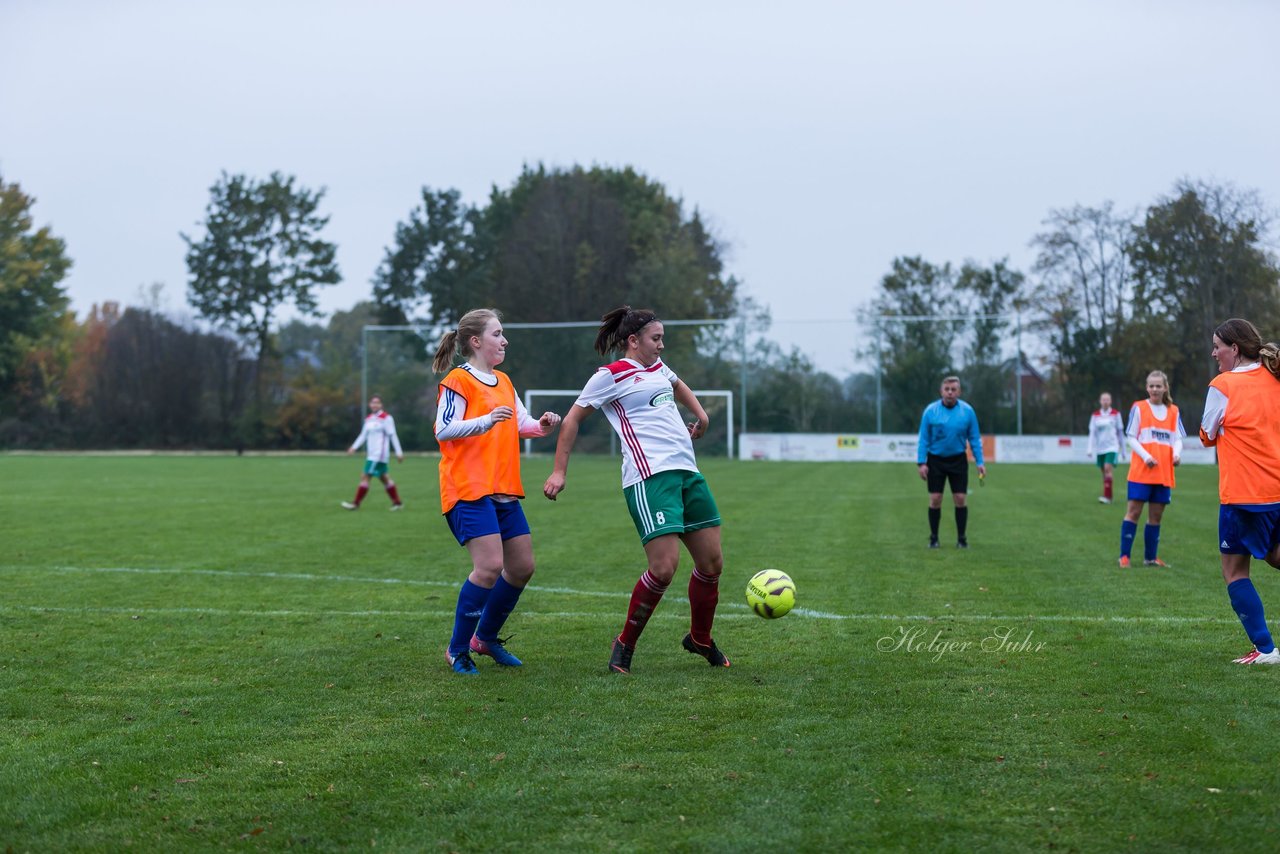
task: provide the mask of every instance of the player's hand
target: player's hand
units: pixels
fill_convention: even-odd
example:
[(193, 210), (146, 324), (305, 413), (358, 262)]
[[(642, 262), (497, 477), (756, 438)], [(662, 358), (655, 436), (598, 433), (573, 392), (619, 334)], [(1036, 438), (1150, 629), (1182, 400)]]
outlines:
[(977, 468), (980, 477), (985, 478), (987, 473), (985, 465), (978, 465)]
[(1154, 458), (1150, 458), (1144, 461), (1147, 468), (1154, 468), (1157, 466), (1157, 462)]
[(690, 437), (695, 440), (700, 438), (705, 434), (710, 422), (700, 419), (695, 421), (689, 422), (687, 426), (689, 431)]
[(557, 497), (565, 488), (565, 475), (554, 472), (547, 479), (544, 484), (543, 491), (544, 496), (549, 499), (554, 501)]
[(1173, 463), (1174, 467), (1179, 465), (1181, 460), (1180, 456), (1175, 455), (1173, 458)]
[(398, 454), (397, 459), (398, 463), (403, 463), (404, 461), (404, 457), (402, 454)]
[(492, 423), (502, 422), (511, 419), (515, 413), (512, 407), (503, 405), (497, 407), (489, 413)]
[(352, 455), (354, 453), (354, 449), (350, 448), (349, 447), (346, 451), (347, 456), (348, 455)]
[(918, 467), (919, 475), (922, 480), (927, 480), (928, 470), (928, 464), (920, 464)]
[(540, 418), (539, 423), (544, 431), (544, 435), (555, 429), (561, 421), (561, 416), (553, 412), (544, 412)]

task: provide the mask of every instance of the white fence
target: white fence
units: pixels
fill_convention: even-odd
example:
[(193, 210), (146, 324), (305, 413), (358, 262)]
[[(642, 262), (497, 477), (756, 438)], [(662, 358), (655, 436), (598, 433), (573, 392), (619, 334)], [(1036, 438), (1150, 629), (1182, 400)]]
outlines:
[[(868, 461), (881, 462), (916, 462), (918, 436), (914, 434), (828, 434), (744, 433), (739, 436), (739, 459), (850, 462)], [(983, 454), (987, 463), (1063, 463), (1094, 464), (1093, 458), (1086, 456), (1087, 436), (983, 435)], [(1215, 464), (1215, 450), (1203, 446), (1196, 436), (1188, 436), (1184, 441), (1182, 464)], [(1120, 456), (1121, 463), (1128, 463), (1129, 453), (1126, 449)]]

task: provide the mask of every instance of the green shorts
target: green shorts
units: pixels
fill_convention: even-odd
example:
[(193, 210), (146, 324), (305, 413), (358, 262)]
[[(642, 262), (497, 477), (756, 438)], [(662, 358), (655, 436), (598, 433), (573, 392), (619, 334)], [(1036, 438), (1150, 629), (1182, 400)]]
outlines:
[(1118, 454), (1114, 452), (1105, 453), (1096, 455), (1096, 463), (1097, 467), (1101, 468), (1106, 464), (1116, 465)]
[(698, 472), (683, 470), (670, 470), (657, 473), (642, 481), (624, 489), (627, 505), (643, 544), (666, 534), (680, 534), (699, 529), (719, 526), (721, 522), (717, 506), (704, 477)]
[(364, 467), (363, 474), (380, 478), (388, 473), (388, 463), (384, 462), (378, 462), (371, 460), (367, 460)]

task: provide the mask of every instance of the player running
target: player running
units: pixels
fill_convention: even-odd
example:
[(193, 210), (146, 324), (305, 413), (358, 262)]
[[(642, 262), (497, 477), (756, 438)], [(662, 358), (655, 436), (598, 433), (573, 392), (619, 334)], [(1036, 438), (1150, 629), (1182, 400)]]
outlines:
[[(432, 364), (436, 373), (448, 372), (440, 383), (435, 433), (440, 446), (439, 478), (443, 513), (452, 533), (472, 558), (473, 567), (459, 593), (452, 636), (444, 657), (458, 675), (473, 675), (478, 672), (471, 653), (490, 656), (501, 666), (522, 666), (521, 660), (507, 650), (498, 634), (535, 570), (530, 530), (519, 501), (524, 495), (520, 474), (519, 438), (547, 436), (560, 422), (560, 415), (548, 411), (536, 420), (529, 415), (507, 375), (495, 369), (505, 360), (507, 343), (497, 311), (479, 308), (463, 315), (457, 328), (443, 335)], [(468, 360), (460, 366), (451, 368), (455, 352)]]
[(1148, 375), (1146, 385), (1149, 398), (1133, 404), (1128, 421), (1127, 438), (1132, 454), (1128, 476), (1128, 501), (1125, 518), (1122, 522), (1119, 565), (1123, 569), (1130, 566), (1130, 556), (1144, 502), (1148, 504), (1148, 521), (1144, 528), (1144, 566), (1168, 567), (1158, 556), (1161, 520), (1175, 484), (1175, 468), (1180, 462), (1185, 432), (1177, 406), (1172, 403), (1167, 376), (1157, 369)]
[(1221, 371), (1210, 383), (1200, 430), (1202, 443), (1217, 447), (1220, 497), (1219, 538), (1222, 572), (1230, 601), (1254, 649), (1234, 662), (1240, 664), (1280, 664), (1280, 655), (1269, 632), (1261, 600), (1250, 578), (1251, 556), (1280, 569), (1280, 382), (1280, 351), (1275, 344), (1263, 343), (1257, 329), (1248, 321), (1236, 318), (1225, 321), (1213, 333), (1211, 353)]
[(1104, 504), (1111, 504), (1113, 499), (1113, 477), (1114, 467), (1118, 462), (1121, 448), (1125, 446), (1124, 425), (1122, 416), (1119, 411), (1112, 408), (1112, 396), (1104, 392), (1099, 397), (1099, 409), (1093, 412), (1089, 421), (1087, 456), (1095, 461), (1103, 476), (1103, 492), (1098, 501)]
[[(647, 568), (634, 587), (622, 633), (613, 641), (609, 669), (627, 675), (638, 639), (671, 582), (679, 562), (681, 541), (695, 562), (688, 586), (692, 625), (681, 644), (715, 667), (730, 667), (730, 661), (715, 644), (711, 632), (718, 600), (718, 584), (723, 566), (719, 512), (706, 481), (697, 468), (692, 441), (704, 435), (710, 420), (692, 390), (662, 361), (664, 326), (652, 311), (623, 306), (604, 315), (594, 346), (602, 356), (621, 350), (625, 357), (597, 369), (564, 419), (553, 470), (544, 485), (544, 495), (553, 501), (565, 488), (567, 466), (582, 421), (596, 409), (602, 409), (622, 443), (622, 491), (647, 556)], [(695, 415), (695, 421), (685, 424), (676, 405), (677, 401)]]
[(369, 490), (371, 476), (379, 478), (392, 502), (391, 511), (400, 511), (403, 506), (396, 485), (388, 473), (390, 450), (394, 448), (397, 461), (402, 463), (404, 459), (402, 450), (396, 431), (394, 418), (384, 410), (381, 398), (375, 394), (368, 402), (370, 413), (365, 419), (361, 433), (347, 451), (348, 455), (352, 454), (362, 446), (367, 444), (367, 457), (363, 473), (353, 500), (340, 502), (343, 508), (350, 511), (358, 510)]

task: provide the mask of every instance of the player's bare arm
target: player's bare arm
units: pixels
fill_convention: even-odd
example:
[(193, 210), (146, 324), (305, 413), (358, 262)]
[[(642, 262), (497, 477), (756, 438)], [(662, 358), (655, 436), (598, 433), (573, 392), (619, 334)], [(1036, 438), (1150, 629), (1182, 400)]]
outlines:
[(693, 413), (696, 420), (688, 424), (689, 433), (692, 439), (697, 439), (704, 435), (709, 425), (709, 418), (692, 390), (682, 381), (678, 380), (673, 387), (674, 396), (678, 402), (688, 410)]
[(543, 491), (545, 497), (555, 501), (558, 495), (564, 490), (569, 459), (579, 430), (580, 422), (593, 412), (591, 408), (574, 404), (560, 423), (560, 431), (552, 473), (545, 481)]

